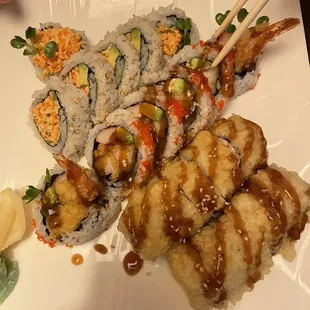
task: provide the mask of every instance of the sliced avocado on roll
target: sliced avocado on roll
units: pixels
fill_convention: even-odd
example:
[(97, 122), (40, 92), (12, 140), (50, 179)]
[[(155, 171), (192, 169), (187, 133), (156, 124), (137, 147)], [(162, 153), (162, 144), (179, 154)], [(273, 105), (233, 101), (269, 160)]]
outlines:
[(110, 45), (106, 50), (102, 52), (103, 55), (108, 63), (114, 68), (116, 67), (116, 63), (119, 56), (121, 56), (121, 54), (117, 47), (113, 45)]
[(88, 79), (89, 67), (84, 64), (79, 64), (78, 67), (78, 71), (79, 73), (77, 81), (77, 86), (80, 88), (84, 87), (89, 85)]
[(170, 81), (168, 89), (171, 94), (177, 96), (182, 95), (186, 93), (188, 89), (188, 84), (183, 79), (179, 78), (174, 78)]
[(162, 109), (158, 108), (158, 107), (148, 103), (141, 103), (140, 106), (139, 112), (143, 115), (147, 117), (156, 122), (160, 120), (163, 116), (164, 113)]
[(130, 33), (130, 40), (132, 43), (134, 47), (137, 51), (139, 53), (140, 53), (141, 47), (141, 32), (138, 28), (134, 28)]
[(198, 57), (194, 57), (189, 61), (187, 62), (187, 66), (192, 69), (195, 70), (202, 68), (209, 68), (207, 67), (211, 66), (211, 62), (202, 58)]
[(126, 130), (125, 129), (121, 127), (117, 127), (116, 132), (116, 138), (119, 142), (120, 141), (126, 145), (129, 145), (134, 144), (134, 139), (131, 133)]

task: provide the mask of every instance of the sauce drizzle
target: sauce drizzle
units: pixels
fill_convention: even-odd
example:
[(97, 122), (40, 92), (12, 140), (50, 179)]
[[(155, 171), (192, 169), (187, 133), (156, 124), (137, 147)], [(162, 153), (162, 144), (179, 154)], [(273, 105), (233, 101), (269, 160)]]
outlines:
[(142, 260), (138, 254), (132, 251), (131, 251), (125, 255), (123, 262), (123, 267), (125, 271), (129, 276), (133, 276), (135, 275), (142, 269), (144, 261)]

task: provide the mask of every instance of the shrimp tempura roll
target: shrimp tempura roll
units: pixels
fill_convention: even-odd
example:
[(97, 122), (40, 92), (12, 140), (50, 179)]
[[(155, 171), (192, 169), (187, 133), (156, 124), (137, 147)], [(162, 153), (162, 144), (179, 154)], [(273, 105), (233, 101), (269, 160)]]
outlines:
[(189, 297), (191, 305), (195, 310), (218, 308), (226, 308), (229, 302), (233, 304), (240, 300), (245, 292), (253, 289), (254, 284), (270, 271), (273, 264), (272, 256), (279, 252), (287, 256), (292, 248), (293, 242), (299, 239), (301, 233), (304, 229), (308, 218), (307, 213), (310, 209), (310, 194), (309, 185), (301, 179), (296, 173), (288, 171), (271, 164), (267, 169), (259, 171), (257, 175), (253, 176), (245, 186), (245, 190), (232, 198), (230, 206), (226, 209), (225, 214), (204, 228), (198, 233), (186, 244), (180, 244), (168, 253), (173, 275), (186, 291)]

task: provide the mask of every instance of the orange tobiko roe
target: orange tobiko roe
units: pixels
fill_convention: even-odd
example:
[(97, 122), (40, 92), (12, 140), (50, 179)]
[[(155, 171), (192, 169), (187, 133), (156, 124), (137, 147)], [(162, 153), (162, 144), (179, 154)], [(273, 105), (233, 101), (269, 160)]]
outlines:
[(152, 131), (152, 127), (148, 124), (146, 123), (142, 120), (136, 120), (130, 124), (135, 127), (136, 127), (137, 131), (138, 129), (139, 139), (143, 141), (143, 142), (150, 151), (150, 152), (154, 152), (154, 145), (155, 143)]
[(183, 120), (187, 113), (186, 112), (186, 111), (182, 105), (180, 101), (174, 98), (169, 98), (167, 102), (168, 109), (170, 113), (177, 117), (178, 123), (182, 123)]

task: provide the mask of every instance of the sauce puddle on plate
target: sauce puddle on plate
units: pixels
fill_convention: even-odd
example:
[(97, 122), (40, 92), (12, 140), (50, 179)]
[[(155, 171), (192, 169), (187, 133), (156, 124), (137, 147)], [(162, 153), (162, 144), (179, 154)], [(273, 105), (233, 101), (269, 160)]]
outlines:
[(139, 255), (132, 251), (128, 252), (130, 253), (127, 253), (123, 261), (123, 266), (125, 271), (129, 276), (133, 276), (135, 275), (142, 269), (144, 261), (141, 259)]
[(98, 244), (94, 245), (95, 252), (96, 251), (101, 254), (107, 254), (108, 250), (107, 247), (102, 244)]
[(80, 254), (74, 254), (71, 259), (71, 262), (75, 265), (77, 266), (83, 264), (83, 262), (84, 260), (82, 255)]

